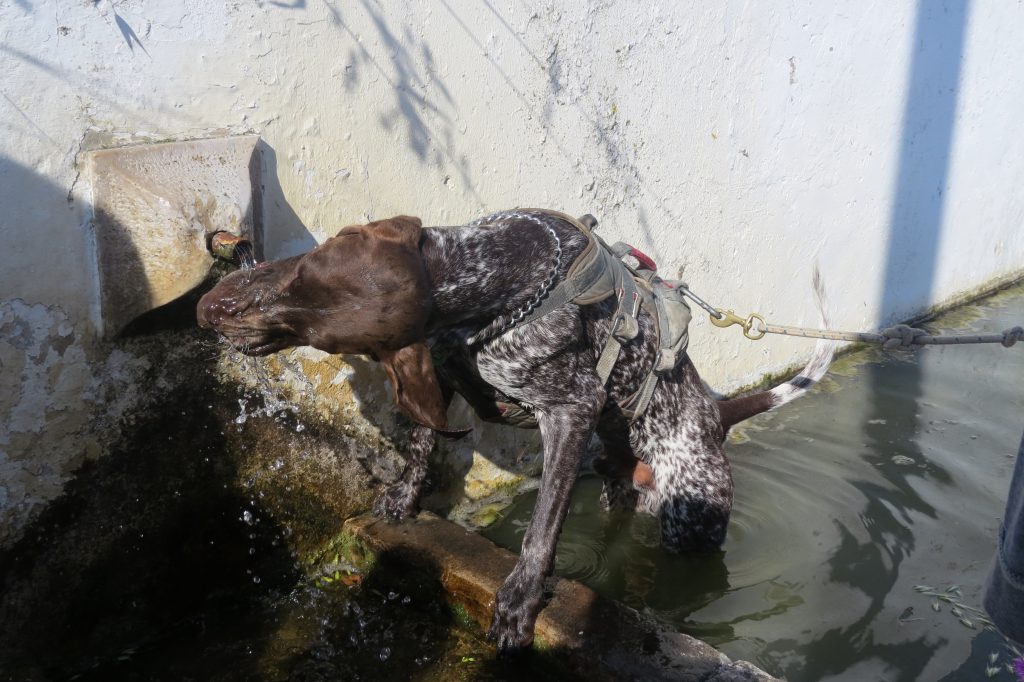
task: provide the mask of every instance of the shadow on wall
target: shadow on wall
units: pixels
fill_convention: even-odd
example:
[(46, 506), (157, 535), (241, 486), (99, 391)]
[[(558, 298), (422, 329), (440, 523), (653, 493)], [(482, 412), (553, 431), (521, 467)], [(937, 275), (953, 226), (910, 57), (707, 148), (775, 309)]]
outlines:
[[(213, 384), (207, 358), (195, 353), (179, 373), (193, 379), (163, 397), (149, 419), (138, 424), (139, 447), (90, 463), (82, 434), (113, 426), (115, 393), (138, 397), (136, 389), (103, 375), (103, 359), (113, 348), (87, 336), (76, 319), (48, 327), (40, 324), (52, 311), (41, 306), (17, 305), (0, 319), (0, 384), (6, 388), (0, 404), (6, 507), (28, 509), (63, 488), (62, 497), (28, 525), (19, 541), (0, 552), (0, 676), (4, 679), (55, 679), (72, 675), (75, 661), (84, 666), (107, 657), (116, 658), (154, 623), (174, 623), (184, 612), (219, 589), (236, 584), (264, 590), (247, 579), (250, 540), (243, 534), (230, 533), (232, 547), (226, 552), (219, 533), (237, 526), (235, 519), (245, 505), (245, 493), (235, 488), (235, 462), (219, 460), (221, 427), (198, 395)], [(88, 252), (83, 232), (75, 220), (67, 219), (68, 193), (31, 169), (0, 156), (0, 202), (4, 223), (0, 229), (0, 265), (5, 277), (5, 294), (57, 306), (79, 304), (83, 280), (61, 270), (68, 261), (80, 270)], [(134, 343), (129, 352), (152, 359), (151, 381), (166, 391), (175, 353), (155, 341)], [(292, 562), (282, 547), (271, 547), (271, 536), (261, 536), (250, 543), (274, 561), (266, 575), (288, 577)], [(100, 379), (94, 403), (84, 401), (79, 394), (91, 386), (73, 386), (74, 376)], [(46, 406), (30, 415), (39, 423), (25, 421), (26, 406)], [(78, 467), (77, 477), (65, 486), (62, 478)], [(67, 349), (87, 344), (87, 355)]]
[(59, 187), (46, 177), (0, 153), (0, 278), (0, 300), (19, 298), (30, 303), (43, 302), (61, 304), (71, 316), (84, 319), (87, 315), (88, 298), (83, 295), (83, 288), (90, 285), (91, 276), (84, 272), (82, 254), (86, 252), (86, 239), (80, 225), (76, 208), (69, 200), (67, 189)]
[[(546, 35), (544, 43), (550, 46), (550, 51), (543, 61), (529, 46), (522, 35), (515, 30), (491, 2), (485, 0), (483, 4), (536, 67), (546, 86), (544, 102), (539, 105), (528, 96), (495, 58), (472, 29), (446, 1), (442, 0), (441, 4), (466, 35), (480, 50), (494, 70), (527, 111), (540, 123), (546, 134), (544, 139), (550, 139), (561, 156), (572, 167), (582, 166), (582, 170), (596, 181), (612, 172), (617, 176), (602, 183), (626, 193), (636, 211), (637, 223), (646, 240), (645, 246), (659, 262), (664, 256), (657, 247), (646, 212), (638, 203), (639, 196), (650, 196), (673, 224), (685, 224), (668, 205), (659, 191), (644, 180), (643, 175), (629, 151), (630, 146), (623, 137), (622, 128), (615, 122), (602, 122), (597, 107), (592, 107), (593, 111), (587, 111), (581, 103), (588, 100), (588, 89), (585, 83), (570, 97), (565, 97), (563, 91), (574, 84), (569, 76), (574, 70), (566, 67), (564, 49), (555, 35)], [(587, 159), (578, 152), (572, 153), (565, 147), (553, 125), (553, 113), (556, 106), (562, 106), (565, 100), (570, 102), (584, 128), (590, 130), (600, 146), (608, 165), (598, 169), (591, 167)]]
[[(419, 161), (457, 174), (462, 185), (478, 203), (483, 201), (476, 190), (469, 157), (456, 152), (456, 130), (466, 125), (460, 117), (458, 102), (439, 72), (430, 45), (416, 34), (416, 28), (409, 25), (396, 26), (377, 3), (361, 0), (361, 6), (376, 31), (376, 41), (388, 56), (386, 63), (378, 61), (364, 45), (365, 41), (332, 3), (326, 2), (332, 24), (344, 33), (350, 43), (342, 86), (350, 93), (361, 83), (374, 80), (366, 72), (373, 71), (393, 103), (378, 119), (380, 126), (389, 132), (404, 126), (403, 140)], [(503, 83), (506, 90), (545, 131), (545, 145), (551, 145), (570, 167), (582, 166), (584, 175), (598, 179), (608, 174), (607, 168), (616, 169), (617, 177), (602, 183), (601, 191), (625, 191), (635, 206), (637, 223), (646, 240), (646, 249), (659, 256), (647, 214), (637, 202), (640, 196), (652, 197), (658, 208), (676, 224), (680, 221), (659, 191), (645, 180), (619, 128), (611, 122), (603, 121), (597, 107), (586, 108), (586, 88), (567, 99), (584, 128), (593, 133), (607, 164), (598, 170), (585, 155), (566, 147), (553, 123), (553, 113), (557, 98), (564, 98), (563, 89), (577, 84), (565, 82), (564, 55), (553, 37), (546, 36), (544, 41), (554, 46), (547, 57), (541, 58), (492, 3), (485, 2), (483, 6), (537, 69), (527, 76), (541, 79), (541, 98), (525, 88), (521, 80), (513, 77), (485, 44), (482, 32), (449, 3), (441, 2), (451, 21), (479, 50), (495, 77), (488, 79), (488, 87), (495, 87)], [(292, 11), (312, 12), (312, 7), (304, 0), (272, 3), (276, 8)]]
[(89, 387), (93, 368), (88, 366), (94, 338), (87, 325), (92, 289), (92, 265), (89, 261), (86, 236), (79, 223), (77, 207), (68, 204), (67, 191), (40, 174), (10, 158), (0, 155), (0, 388), (0, 545), (14, 538), (37, 508), (59, 492), (68, 473), (78, 467), (86, 457), (82, 443), (94, 429), (94, 419), (105, 425), (126, 398), (98, 391), (91, 402), (84, 402), (81, 394)]
[(260, 191), (253, 194), (261, 200), (263, 235), (263, 253), (258, 256), (273, 260), (303, 253), (317, 246), (318, 241), (303, 223), (289, 203), (280, 184), (278, 163), (276, 151), (262, 139), (257, 144), (257, 152), (261, 160), (260, 177)]
[[(478, 202), (482, 201), (476, 191), (467, 156), (454, 154), (457, 108), (454, 99), (438, 72), (430, 45), (415, 34), (410, 24), (397, 31), (389, 25), (381, 6), (366, 0), (361, 0), (361, 5), (377, 33), (377, 38), (388, 56), (389, 70), (370, 53), (360, 37), (345, 20), (334, 3), (324, 0), (332, 25), (339, 28), (350, 40), (352, 46), (347, 53), (347, 64), (341, 86), (348, 92), (352, 92), (364, 78), (363, 69), (372, 69), (380, 77), (387, 96), (393, 98), (393, 105), (378, 117), (378, 123), (386, 131), (391, 132), (401, 124), (405, 127), (404, 141), (422, 164), (434, 164), (439, 169), (451, 169), (458, 174), (462, 185)], [(283, 10), (311, 12), (306, 0), (293, 0), (289, 2), (270, 1), (271, 5)], [(455, 116), (445, 112), (446, 107), (455, 110)]]
[(964, 46), (969, 14), (970, 0), (955, 0), (939, 3), (919, 0), (910, 71), (907, 80), (902, 139), (891, 210), (887, 259), (879, 309), (888, 320), (908, 317), (930, 305), (935, 266), (943, 225), (944, 207), (954, 136)]
[[(907, 83), (901, 147), (895, 179), (885, 274), (878, 306), (884, 322), (907, 317), (929, 306), (941, 233), (970, 0), (955, 0), (941, 3), (919, 0)], [(920, 476), (950, 482), (951, 473), (930, 462), (913, 438), (901, 443), (898, 453), (915, 461), (915, 467), (896, 466), (886, 457), (864, 455), (865, 460), (884, 475), (888, 485), (882, 486), (866, 481), (852, 481), (865, 497), (864, 517), (880, 521), (867, 527), (868, 541), (859, 542), (855, 533), (841, 526), (843, 541), (829, 562), (833, 580), (847, 583), (867, 596), (868, 608), (848, 627), (826, 633), (807, 651), (829, 651), (826, 656), (806, 659), (799, 673), (811, 680), (837, 674), (865, 660), (881, 660), (903, 680), (917, 680), (932, 656), (933, 644), (923, 637), (894, 646), (875, 642), (870, 633), (900, 575), (901, 565), (915, 551), (915, 538), (905, 519), (919, 516), (934, 517), (937, 512), (917, 492), (912, 478)], [(923, 375), (920, 363), (872, 363), (869, 369), (871, 408), (865, 417), (864, 442), (877, 444), (870, 451), (893, 453), (885, 423), (902, 423), (917, 431)], [(894, 380), (900, 384), (898, 392), (893, 390)], [(858, 566), (852, 574), (845, 567)]]

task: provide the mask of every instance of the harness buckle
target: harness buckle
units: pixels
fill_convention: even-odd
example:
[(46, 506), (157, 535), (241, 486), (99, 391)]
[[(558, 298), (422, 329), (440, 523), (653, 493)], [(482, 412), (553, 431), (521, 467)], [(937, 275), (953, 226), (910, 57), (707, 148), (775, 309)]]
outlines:
[(637, 320), (631, 315), (624, 311), (619, 310), (613, 318), (611, 335), (621, 342), (626, 342), (636, 338), (639, 332), (639, 326)]
[(677, 356), (675, 348), (661, 348), (656, 355), (652, 371), (662, 373), (673, 369), (677, 363)]
[(636, 317), (639, 311), (640, 293), (633, 288), (629, 311), (624, 309), (623, 302), (624, 290), (621, 286), (617, 292), (617, 297), (620, 301), (620, 305), (615, 314), (612, 321), (611, 335), (621, 342), (625, 342), (633, 339), (639, 334), (639, 326)]

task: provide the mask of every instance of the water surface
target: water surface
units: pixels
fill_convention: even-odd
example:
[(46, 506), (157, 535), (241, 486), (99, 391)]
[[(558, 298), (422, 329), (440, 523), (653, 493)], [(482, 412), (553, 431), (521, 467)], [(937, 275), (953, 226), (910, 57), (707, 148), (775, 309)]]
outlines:
[[(789, 680), (1014, 680), (1007, 667), (1014, 653), (971, 607), (978, 608), (1024, 420), (1024, 347), (1008, 349), (998, 345), (926, 348), (912, 353), (861, 352), (842, 358), (812, 395), (749, 422), (727, 445), (736, 485), (735, 509), (722, 553), (679, 557), (661, 549), (656, 522), (651, 517), (603, 513), (598, 506), (599, 479), (586, 477), (578, 483), (557, 553), (557, 571), (717, 646), (730, 657), (745, 659)], [(939, 319), (927, 327), (940, 332), (997, 331), (1024, 323), (1024, 287), (1019, 286)], [(525, 495), (485, 534), (517, 552), (536, 495)]]

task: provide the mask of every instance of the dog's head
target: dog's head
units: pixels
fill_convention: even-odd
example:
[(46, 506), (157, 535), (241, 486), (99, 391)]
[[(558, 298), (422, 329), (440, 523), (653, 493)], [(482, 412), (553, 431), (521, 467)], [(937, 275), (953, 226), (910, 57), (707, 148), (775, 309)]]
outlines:
[(425, 329), (432, 307), (429, 277), (420, 252), (421, 223), (418, 218), (403, 216), (344, 228), (336, 236), (303, 255), (259, 265), (256, 269), (229, 274), (199, 301), (197, 312), (199, 326), (217, 331), (242, 352), (259, 357), (290, 347), (308, 345), (330, 353), (366, 354), (382, 362), (393, 387), (397, 402), (416, 422), (439, 431), (448, 431), (444, 403), (425, 339)]

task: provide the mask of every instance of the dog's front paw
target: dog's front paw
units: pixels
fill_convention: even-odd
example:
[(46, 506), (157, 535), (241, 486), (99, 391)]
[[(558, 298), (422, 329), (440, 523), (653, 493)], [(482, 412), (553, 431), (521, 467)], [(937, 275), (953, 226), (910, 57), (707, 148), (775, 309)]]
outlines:
[(409, 485), (402, 480), (385, 489), (376, 499), (373, 506), (373, 514), (378, 517), (394, 521), (399, 521), (413, 515), (416, 510), (416, 491)]
[(519, 578), (514, 570), (496, 594), (494, 614), (491, 625), (487, 633), (487, 638), (494, 643), (502, 654), (509, 654), (529, 647), (534, 638), (534, 629), (543, 594), (543, 582), (541, 578)]

